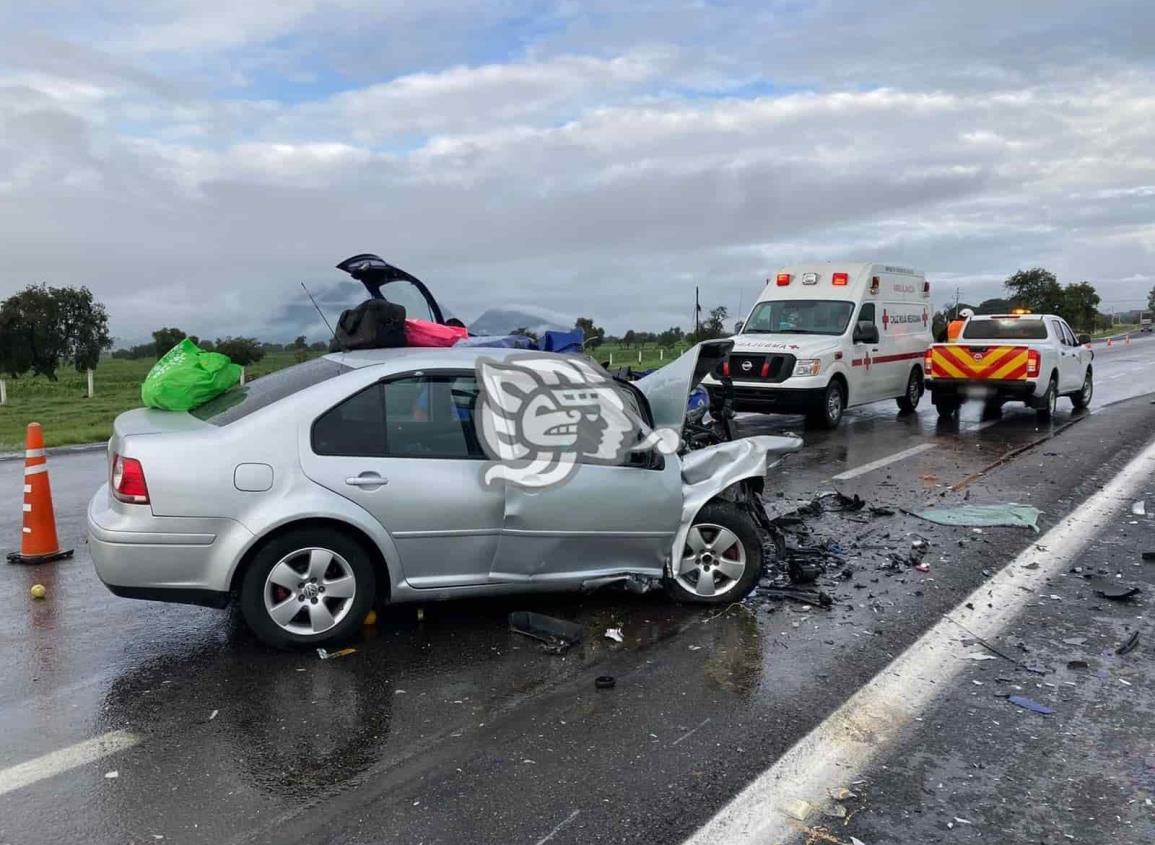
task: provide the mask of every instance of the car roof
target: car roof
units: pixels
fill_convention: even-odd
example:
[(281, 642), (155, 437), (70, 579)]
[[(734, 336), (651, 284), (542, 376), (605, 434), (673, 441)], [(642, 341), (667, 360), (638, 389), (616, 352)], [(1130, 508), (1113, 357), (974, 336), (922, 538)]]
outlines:
[(971, 320), (977, 320), (1012, 319), (1035, 320), (1042, 319), (1046, 316), (1055, 316), (1053, 315), (1033, 314), (1000, 314), (972, 315)]
[(329, 353), (325, 358), (348, 367), (357, 369), (396, 362), (404, 362), (410, 366), (418, 366), (448, 368), (473, 368), (479, 358), (501, 361), (530, 352), (537, 356), (570, 357), (557, 353), (498, 347), (451, 347), (447, 348), (406, 347), (398, 348), (359, 350), (347, 352)]

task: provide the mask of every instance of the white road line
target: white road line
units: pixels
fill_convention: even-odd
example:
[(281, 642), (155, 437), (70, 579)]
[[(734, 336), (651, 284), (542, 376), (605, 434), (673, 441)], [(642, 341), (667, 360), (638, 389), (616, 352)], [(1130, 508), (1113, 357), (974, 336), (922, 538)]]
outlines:
[(127, 731), (120, 730), (111, 732), (0, 770), (0, 795), (22, 788), (134, 746), (140, 742), (139, 737)]
[(548, 834), (537, 842), (536, 845), (542, 845), (554, 838), (559, 831), (575, 819), (579, 815), (580, 811), (575, 809), (569, 816), (560, 823)]
[(828, 787), (846, 784), (860, 778), (874, 756), (901, 737), (904, 730), (946, 689), (965, 666), (963, 639), (994, 639), (1012, 623), (1027, 603), (1033, 601), (1048, 579), (1061, 575), (1111, 517), (1124, 508), (1155, 473), (1155, 440), (1106, 485), (968, 597), (785, 754), (688, 839), (686, 845), (788, 842), (798, 832), (783, 812), (785, 802), (797, 799), (822, 804)]
[(913, 456), (933, 449), (936, 444), (930, 443), (924, 443), (858, 467), (833, 476), (833, 480), (837, 481), (848, 480)]

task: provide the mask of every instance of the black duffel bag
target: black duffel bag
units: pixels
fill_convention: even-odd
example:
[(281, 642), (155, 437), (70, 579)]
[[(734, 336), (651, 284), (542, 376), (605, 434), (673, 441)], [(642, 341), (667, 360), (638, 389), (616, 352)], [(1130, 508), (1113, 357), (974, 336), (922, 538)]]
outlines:
[(406, 343), (405, 330), (406, 311), (404, 306), (381, 299), (369, 299), (352, 309), (344, 310), (339, 319), (329, 348), (332, 352), (368, 349), (405, 347)]

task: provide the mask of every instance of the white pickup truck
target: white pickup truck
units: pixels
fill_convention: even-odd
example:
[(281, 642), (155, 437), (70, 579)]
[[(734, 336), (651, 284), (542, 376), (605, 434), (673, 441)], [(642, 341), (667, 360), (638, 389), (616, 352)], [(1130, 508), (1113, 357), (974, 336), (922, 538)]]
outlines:
[(924, 363), (925, 385), (940, 416), (947, 417), (957, 413), (962, 402), (969, 398), (981, 399), (990, 407), (999, 407), (1007, 401), (1021, 401), (1037, 411), (1040, 420), (1049, 420), (1055, 411), (1058, 397), (1067, 395), (1076, 409), (1088, 407), (1093, 393), (1093, 353), (1086, 335), (1076, 336), (1065, 320), (1055, 315), (1012, 314), (1008, 315), (974, 315), (967, 320), (955, 342), (933, 344), (927, 351)]

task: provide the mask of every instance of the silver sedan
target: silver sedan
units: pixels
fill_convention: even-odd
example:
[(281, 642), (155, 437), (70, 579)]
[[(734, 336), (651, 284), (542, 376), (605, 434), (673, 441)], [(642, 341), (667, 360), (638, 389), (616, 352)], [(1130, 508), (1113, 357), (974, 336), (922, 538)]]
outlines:
[(119, 596), (222, 607), (236, 600), (254, 633), (276, 646), (317, 646), (348, 639), (374, 604), (589, 588), (620, 581), (663, 587), (678, 600), (707, 603), (736, 601), (752, 589), (760, 573), (766, 520), (757, 499), (771, 459), (801, 445), (796, 438), (756, 437), (688, 447), (684, 420), (690, 390), (729, 348), (723, 342), (696, 347), (668, 366), (635, 383), (617, 380), (586, 357), (537, 354), (538, 373), (581, 371), (596, 384), (532, 399), (504, 418), (501, 401), (518, 392), (516, 369), (528, 366), (516, 351), (490, 348), (392, 349), (333, 354), (268, 375), (185, 414), (138, 408), (118, 417), (109, 446), (109, 481), (93, 496), (88, 509), (89, 541), (98, 576)]

